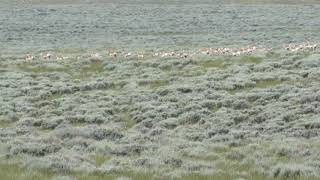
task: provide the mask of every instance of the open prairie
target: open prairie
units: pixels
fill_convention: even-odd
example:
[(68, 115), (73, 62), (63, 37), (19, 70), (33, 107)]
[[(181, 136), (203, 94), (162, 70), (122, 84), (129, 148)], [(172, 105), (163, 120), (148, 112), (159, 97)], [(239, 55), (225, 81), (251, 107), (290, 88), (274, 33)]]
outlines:
[(34, 0), (16, 1), (0, 0), (0, 180), (45, 179), (59, 180), (142, 179), (239, 180), (290, 179), (315, 180), (320, 178), (320, 2), (316, 0), (302, 1), (253, 1), (245, 0), (224, 2), (207, 0), (167, 1), (140, 0), (136, 1), (74, 1)]

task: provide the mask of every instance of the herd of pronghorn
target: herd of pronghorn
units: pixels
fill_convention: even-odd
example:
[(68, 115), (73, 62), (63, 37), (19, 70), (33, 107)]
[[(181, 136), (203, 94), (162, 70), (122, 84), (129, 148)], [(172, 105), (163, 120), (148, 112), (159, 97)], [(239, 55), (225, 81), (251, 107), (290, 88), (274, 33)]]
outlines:
[[(132, 58), (143, 59), (147, 57), (157, 57), (164, 58), (169, 57), (182, 58), (186, 58), (201, 54), (208, 55), (218, 55), (216, 56), (222, 55), (231, 56), (250, 55), (257, 52), (270, 52), (274, 49), (260, 48), (253, 46), (248, 46), (241, 48), (202, 48), (195, 52), (190, 52), (185, 50), (179, 51), (163, 51), (151, 53), (136, 52), (132, 52), (118, 51), (110, 49), (106, 50), (105, 53), (92, 53), (86, 56), (92, 61), (98, 61), (102, 60), (104, 56), (115, 58), (119, 57), (122, 58)], [(291, 52), (296, 52), (310, 50), (315, 50), (320, 45), (308, 42), (305, 42), (300, 44), (291, 44), (284, 46), (284, 50)], [(69, 58), (68, 56), (64, 56), (60, 54), (55, 54), (47, 52), (42, 52), (38, 57), (30, 53), (25, 55), (25, 60), (29, 61), (31, 60), (40, 59), (47, 60), (51, 59), (56, 60), (65, 60)], [(77, 59), (78, 59), (85, 56), (78, 56)]]

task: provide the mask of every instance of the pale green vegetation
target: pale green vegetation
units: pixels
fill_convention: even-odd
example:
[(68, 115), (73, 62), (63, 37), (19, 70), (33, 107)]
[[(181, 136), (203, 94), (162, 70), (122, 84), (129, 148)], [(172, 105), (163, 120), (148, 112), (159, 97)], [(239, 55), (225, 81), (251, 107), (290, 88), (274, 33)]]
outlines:
[(45, 65), (39, 65), (35, 63), (23, 63), (19, 65), (17, 65), (18, 69), (25, 72), (38, 74), (39, 73), (43, 73), (60, 72), (64, 72), (70, 75), (75, 79), (86, 80), (93, 76), (98, 75), (104, 72), (104, 67), (102, 63), (103, 62), (92, 62), (92, 63), (80, 66), (78, 71), (74, 70), (78, 68), (74, 67), (74, 68), (71, 67), (62, 65), (60, 68), (60, 66), (56, 67), (50, 67)]
[(88, 124), (85, 122), (73, 122), (71, 123), (73, 127), (84, 127)]
[(27, 63), (23, 63), (25, 64), (18, 65), (18, 68), (22, 71), (30, 73), (38, 73), (55, 72), (65, 72), (69, 70), (67, 68), (57, 67), (58, 68), (54, 67), (40, 66), (34, 66)]
[(0, 116), (0, 128), (5, 128), (10, 127), (14, 125), (14, 122), (9, 120), (6, 116)]
[(128, 177), (133, 179), (134, 180), (148, 180), (153, 177), (152, 176), (147, 174), (139, 173), (127, 172), (123, 172), (107, 174), (97, 173), (89, 174), (78, 172), (62, 173), (58, 173), (47, 170), (34, 170), (23, 168), (16, 164), (0, 164), (0, 170), (1, 180), (50, 180), (57, 176), (66, 176), (74, 178), (78, 180), (113, 180), (117, 178), (118, 177)]
[(217, 105), (213, 105), (211, 109), (213, 112), (216, 112), (221, 108)]
[(188, 156), (185, 158), (189, 159), (194, 160), (199, 160), (208, 162), (212, 162), (218, 160), (219, 158), (218, 154), (210, 154), (206, 155), (198, 155)]
[[(180, 179), (187, 180), (225, 180), (242, 179), (241, 176), (233, 174), (226, 174), (222, 173), (219, 175), (213, 175), (215, 176), (197, 174), (193, 174), (186, 176), (184, 176)], [(273, 178), (257, 173), (250, 173), (243, 179), (250, 180), (318, 180), (318, 178), (314, 177), (305, 177), (287, 178), (281, 177), (277, 178)], [(234, 170), (233, 168), (241, 169), (245, 169), (250, 167), (246, 166), (247, 165), (239, 166), (236, 163), (235, 165), (225, 166), (221, 165), (221, 168), (226, 168), (229, 172)]]
[(139, 82), (140, 87), (141, 86), (145, 86), (151, 89), (156, 89), (163, 86), (169, 85), (169, 81), (163, 80), (155, 80), (151, 81), (143, 81)]
[(301, 59), (308, 58), (311, 54), (311, 52), (300, 52), (292, 58), (295, 60), (299, 60)]
[(257, 88), (258, 89), (263, 89), (273, 87), (279, 85), (283, 83), (284, 82), (279, 80), (273, 79), (269, 79), (265, 80), (261, 80), (255, 82), (257, 83), (254, 85), (246, 86), (233, 89), (228, 91), (231, 95), (233, 95), (239, 92), (248, 92), (253, 89)]
[(226, 67), (225, 60), (223, 59), (215, 59), (213, 60), (203, 60), (198, 62), (198, 66), (199, 65), (204, 68), (212, 68), (225, 69)]
[[(255, 153), (252, 151), (259, 151), (262, 149), (243, 149), (238, 147), (222, 146), (217, 146), (212, 148), (212, 153), (208, 153), (207, 155), (191, 156), (187, 157), (188, 159), (206, 161), (204, 162), (212, 163), (219, 172), (214, 175), (204, 175), (195, 173), (190, 175), (184, 176), (180, 179), (195, 180), (228, 180), (241, 178), (251, 180), (287, 180), (291, 179), (298, 180), (315, 180), (320, 179), (312, 176), (308, 177), (301, 175), (286, 177), (282, 176), (278, 177), (272, 177), (262, 173), (255, 170), (255, 166), (254, 162), (243, 162), (241, 158), (237, 158), (232, 156), (229, 157), (224, 155), (237, 152), (244, 153)], [(278, 153), (271, 149), (270, 144), (261, 143), (260, 145), (266, 147), (259, 147), (265, 149), (266, 155), (271, 158), (274, 158), (276, 164), (280, 162), (284, 163), (288, 163), (292, 162), (291, 158), (284, 155)], [(295, 162), (303, 163), (302, 161), (296, 160)]]
[(57, 100), (58, 99), (62, 97), (64, 95), (60, 94), (54, 94), (50, 96), (46, 99), (49, 101)]
[[(171, 179), (196, 180), (262, 180), (266, 179), (285, 180), (319, 180), (319, 124), (318, 97), (320, 84), (319, 73), (319, 49), (301, 48), (297, 51), (284, 48), (289, 44), (304, 41), (319, 44), (320, 40), (318, 23), (320, 0), (253, 0), (199, 1), (113, 0), (109, 1), (53, 0), (29, 0), (27, 4), (6, 0), (1, 5), (0, 22), (4, 28), (0, 28), (0, 36), (2, 47), (0, 55), (0, 145), (0, 180), (108, 180), (112, 179), (123, 180)], [(229, 52), (202, 54), (202, 48), (230, 48)], [(54, 57), (47, 61), (40, 56), (48, 50)], [(246, 53), (245, 47), (257, 46), (256, 50)], [(29, 53), (36, 58), (29, 61), (23, 59)], [(234, 51), (238, 51), (239, 56), (232, 56)], [(19, 156), (19, 161), (9, 161)], [(303, 177), (308, 175), (317, 175), (318, 177)], [(28, 24), (36, 24), (35, 28)]]
[(0, 119), (0, 128), (5, 128), (13, 126), (13, 122), (11, 122), (4, 120)]
[(273, 87), (282, 83), (282, 81), (278, 80), (259, 80), (261, 81), (257, 81), (255, 87), (256, 88), (264, 88)]
[(232, 57), (224, 58), (222, 57), (214, 59), (205, 59), (198, 62), (198, 64), (200, 67), (207, 68), (226, 69), (230, 63), (234, 63), (253, 64), (260, 64), (263, 60), (264, 59), (260, 57), (250, 56), (241, 56), (239, 57)]
[(7, 68), (9, 66), (7, 64), (1, 63), (0, 64), (0, 68)]
[(232, 149), (230, 147), (226, 146), (217, 146), (213, 148), (213, 150), (214, 152), (219, 154), (223, 154), (230, 151)]
[(128, 129), (132, 128), (134, 125), (135, 124), (130, 115), (128, 111), (124, 111), (126, 112), (121, 112), (120, 115), (121, 119), (124, 123), (125, 124), (125, 128)]
[(194, 77), (203, 75), (206, 72), (202, 70), (199, 71), (198, 69), (187, 70), (183, 69), (179, 69), (177, 70), (172, 70), (167, 72), (168, 77), (176, 76), (183, 77)]
[(111, 157), (106, 155), (101, 154), (97, 154), (93, 156), (92, 157), (95, 162), (95, 164), (98, 168), (99, 167), (106, 162), (111, 159)]
[(53, 173), (48, 172), (44, 171), (30, 171), (22, 169), (22, 168), (15, 164), (0, 164), (0, 171), (1, 179), (6, 180), (37, 180), (50, 179), (53, 177)]
[[(114, 180), (120, 177), (126, 177), (130, 178), (134, 180), (150, 180), (155, 179), (154, 174), (136, 173), (128, 171), (126, 172), (111, 173), (107, 174), (99, 173), (93, 173), (89, 174), (78, 172), (62, 173), (58, 173), (47, 170), (34, 170), (23, 168), (16, 164), (0, 164), (0, 172), (2, 180), (50, 180), (58, 176), (66, 176), (80, 180)], [(245, 179), (254, 180), (269, 180), (273, 179), (278, 180), (288, 180), (288, 178), (283, 177), (275, 178), (271, 178), (265, 175), (260, 174), (252, 170), (252, 166), (248, 164), (244, 164), (227, 160), (227, 161), (216, 164), (218, 170), (222, 170), (227, 173), (220, 173), (216, 175), (202, 175), (194, 173), (195, 174), (186, 175), (179, 178), (174, 178), (172, 179), (195, 180), (229, 180), (238, 178), (243, 177), (238, 173), (246, 172)], [(314, 177), (297, 177), (293, 180), (314, 180), (319, 179)]]
[(172, 66), (164, 66), (166, 67), (162, 67), (161, 70), (166, 73), (172, 73), (170, 72), (174, 71)]
[(72, 74), (73, 78), (76, 79), (85, 80), (91, 77), (92, 76), (100, 74), (104, 72), (104, 67), (102, 63), (102, 62), (98, 61), (100, 62), (94, 62), (87, 65), (81, 66), (79, 72), (76, 72)]
[(161, 32), (146, 32), (141, 34), (141, 35), (150, 36), (163, 36), (178, 35), (191, 35), (194, 33), (192, 32), (178, 32), (168, 31), (165, 31)]
[(269, 52), (266, 54), (266, 58), (273, 59), (277, 59), (277, 61), (280, 57), (281, 59), (281, 54), (279, 53), (273, 52)]
[(241, 56), (241, 57), (238, 61), (238, 62), (243, 63), (250, 63), (255, 64), (259, 64), (264, 60), (260, 57), (248, 56)]

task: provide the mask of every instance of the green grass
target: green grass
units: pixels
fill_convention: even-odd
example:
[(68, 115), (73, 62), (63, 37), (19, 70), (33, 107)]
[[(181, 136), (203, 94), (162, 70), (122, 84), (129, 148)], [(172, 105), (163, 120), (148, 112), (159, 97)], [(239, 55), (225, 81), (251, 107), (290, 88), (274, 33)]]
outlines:
[(129, 112), (125, 111), (126, 112), (121, 112), (120, 115), (121, 119), (124, 123), (125, 124), (125, 128), (128, 129), (132, 128), (135, 124), (130, 115)]
[(190, 70), (179, 70), (168, 72), (168, 76), (171, 77), (176, 77), (174, 76), (183, 77), (194, 77), (203, 75), (206, 71), (200, 70), (201, 71), (196, 70), (192, 70), (188, 69)]
[(99, 167), (106, 162), (111, 159), (111, 157), (106, 155), (98, 154), (94, 155), (92, 158), (94, 159), (96, 167)]
[(14, 123), (12, 122), (7, 121), (3, 120), (0, 120), (0, 128), (5, 128), (13, 126)]
[(203, 68), (211, 68), (222, 69), (226, 69), (229, 64), (230, 66), (230, 63), (234, 63), (251, 64), (260, 64), (263, 60), (264, 59), (260, 57), (250, 56), (242, 56), (238, 57), (221, 58), (213, 59), (205, 59), (198, 62), (198, 65)]
[(281, 58), (281, 54), (279, 53), (273, 52), (269, 52), (266, 54), (266, 58), (273, 59), (281, 60), (278, 58)]
[[(224, 180), (225, 179), (236, 179), (242, 177), (246, 179), (255, 180), (262, 180), (269, 179), (268, 176), (262, 175), (262, 174), (255, 171), (254, 170), (253, 165), (249, 164), (243, 164), (239, 162), (229, 161), (231, 160), (225, 160), (225, 161), (217, 163), (215, 167), (225, 173), (221, 173), (220, 178), (220, 179)], [(246, 173), (248, 175), (239, 175), (242, 173)]]
[[(266, 175), (261, 174), (256, 172), (249, 172), (246, 176), (242, 175), (238, 175), (234, 174), (234, 168), (246, 169), (247, 168), (246, 165), (240, 165), (224, 166), (222, 164), (220, 168), (225, 168), (228, 172), (229, 173), (222, 173), (215, 175), (202, 175), (198, 173), (196, 173), (184, 176), (181, 178), (178, 179), (189, 180), (229, 180), (242, 179), (242, 178), (246, 180), (319, 180), (319, 178), (315, 177), (304, 177), (288, 178), (282, 177), (272, 178)], [(236, 167), (239, 166), (241, 167)]]
[(42, 66), (32, 66), (24, 64), (23, 65), (19, 65), (18, 68), (22, 71), (32, 73), (38, 73), (55, 72), (68, 72), (68, 69), (66, 68), (58, 68)]
[(73, 122), (71, 123), (73, 127), (83, 127), (87, 125), (87, 123), (85, 122)]
[(214, 154), (202, 155), (198, 154), (200, 155), (196, 155), (188, 156), (185, 158), (192, 160), (196, 160), (212, 162), (218, 160), (220, 158), (218, 154)]
[(228, 90), (229, 94), (234, 95), (237, 93), (242, 92), (248, 92), (254, 88), (254, 86), (243, 86), (245, 87), (240, 87), (230, 90)]
[(194, 155), (185, 156), (185, 158), (192, 160), (198, 160), (210, 162), (213, 162), (221, 158), (226, 153), (231, 151), (233, 149), (227, 146), (218, 146), (213, 148), (211, 153), (206, 154), (202, 154)]
[(14, 125), (14, 122), (13, 122), (6, 118), (8, 117), (4, 116), (0, 116), (0, 128), (5, 128), (10, 127)]
[[(148, 173), (141, 173), (129, 171), (117, 172), (105, 174), (96, 172), (95, 173), (73, 172), (65, 172), (61, 173), (55, 172), (49, 170), (41, 169), (27, 169), (22, 167), (17, 164), (2, 163), (0, 165), (0, 170), (1, 180), (50, 180), (57, 176), (67, 176), (72, 178), (70, 179), (85, 180), (114, 180), (120, 177), (127, 177), (133, 180), (151, 180), (155, 179), (155, 173), (152, 172)], [(271, 178), (265, 175), (259, 173), (253, 170), (253, 165), (249, 164), (245, 164), (228, 160), (216, 163), (217, 170), (221, 170), (222, 172), (212, 175), (204, 175), (197, 173), (188, 174), (183, 176), (179, 178), (172, 178), (178, 180), (227, 180), (236, 179), (242, 177), (249, 180), (290, 180), (287, 178), (281, 177), (275, 178)], [(320, 178), (312, 177), (297, 177), (293, 180), (315, 180)], [(104, 158), (98, 157), (98, 161), (108, 161)], [(239, 175), (242, 171), (246, 175)]]
[[(255, 165), (253, 161), (252, 163), (248, 162), (244, 163), (239, 159), (229, 158), (224, 156), (228, 153), (237, 151), (239, 149), (235, 147), (223, 146), (218, 146), (213, 148), (213, 152), (217, 155), (204, 155), (188, 157), (192, 160), (202, 160), (210, 163), (211, 162), (219, 172), (213, 175), (205, 175), (197, 173), (190, 174), (182, 177), (181, 179), (185, 180), (228, 180), (241, 178), (249, 180), (287, 180), (291, 179), (298, 180), (313, 180), (320, 179), (317, 177), (309, 177), (299, 176), (292, 178), (293, 177), (288, 178), (284, 177), (271, 177), (266, 174), (261, 173), (255, 170)], [(282, 162), (289, 163), (291, 162), (289, 158), (285, 156), (281, 156), (271, 151), (271, 156), (275, 157), (278, 162)], [(246, 153), (251, 153), (246, 151), (242, 151)]]
[(231, 151), (233, 149), (227, 146), (216, 146), (218, 147), (214, 147), (213, 150), (214, 152), (220, 154), (224, 154)]
[(260, 64), (263, 60), (263, 59), (259, 57), (249, 56), (242, 56), (238, 61), (238, 62), (243, 63), (256, 64)]
[(240, 87), (230, 90), (228, 90), (229, 94), (234, 95), (239, 92), (249, 92), (251, 90), (256, 88), (257, 89), (263, 89), (273, 87), (283, 83), (283, 81), (272, 79), (268, 79), (266, 80), (262, 80), (256, 81), (256, 83), (257, 84), (248, 86)]
[(152, 179), (152, 175), (140, 173), (130, 172), (131, 171), (112, 173), (106, 174), (98, 173), (94, 173), (90, 174), (79, 172), (59, 173), (48, 170), (34, 170), (23, 168), (20, 166), (16, 164), (0, 164), (0, 170), (1, 180), (50, 180), (54, 178), (52, 177), (59, 176), (68, 176), (78, 180), (114, 180), (118, 177), (128, 177), (133, 179), (134, 180), (147, 180)]
[(163, 80), (155, 80), (151, 81), (143, 81), (139, 82), (140, 87), (141, 86), (145, 86), (151, 89), (156, 89), (163, 86), (169, 85), (169, 81)]
[(198, 62), (198, 65), (204, 68), (212, 68), (225, 69), (226, 67), (225, 60), (221, 59), (217, 59), (213, 60), (203, 60)]
[(212, 112), (217, 112), (220, 108), (221, 107), (217, 105), (213, 105), (211, 108)]
[(174, 71), (174, 70), (173, 66), (168, 66), (170, 65), (159, 68), (164, 72), (167, 73), (170, 73)]
[(50, 179), (53, 177), (54, 173), (46, 171), (31, 171), (21, 168), (19, 165), (15, 164), (0, 164), (0, 171), (1, 179), (4, 180), (43, 180)]
[(278, 80), (259, 80), (261, 81), (257, 81), (255, 87), (256, 88), (264, 88), (273, 87), (282, 83), (282, 81)]
[(294, 59), (292, 60), (299, 60), (309, 57), (311, 54), (311, 52), (306, 52), (302, 51), (304, 52), (300, 52), (292, 58)]
[(76, 79), (85, 80), (93, 76), (94, 75), (100, 74), (104, 72), (104, 68), (102, 62), (94, 62), (87, 65), (85, 65), (81, 67), (79, 72), (73, 73), (73, 78)]
[(64, 95), (60, 94), (52, 94), (54, 95), (50, 95), (49, 98), (48, 96), (46, 100), (51, 101), (56, 100), (62, 97)]

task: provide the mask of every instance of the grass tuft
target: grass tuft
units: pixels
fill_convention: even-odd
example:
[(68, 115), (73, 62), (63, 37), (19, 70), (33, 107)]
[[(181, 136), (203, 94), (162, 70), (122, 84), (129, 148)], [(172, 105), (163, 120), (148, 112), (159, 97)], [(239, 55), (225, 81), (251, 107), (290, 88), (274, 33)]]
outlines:
[(282, 81), (278, 80), (259, 80), (261, 81), (257, 81), (255, 87), (258, 88), (264, 88), (273, 87), (282, 83)]
[(121, 112), (120, 115), (121, 119), (124, 123), (125, 124), (125, 128), (128, 129), (132, 128), (135, 124), (130, 115), (129, 112), (125, 111), (127, 112)]
[(13, 126), (13, 122), (6, 121), (4, 120), (0, 120), (0, 128), (7, 128)]
[(95, 164), (98, 168), (99, 167), (107, 161), (111, 159), (111, 157), (109, 156), (104, 155), (100, 154), (97, 154), (93, 156), (94, 162), (95, 160)]

